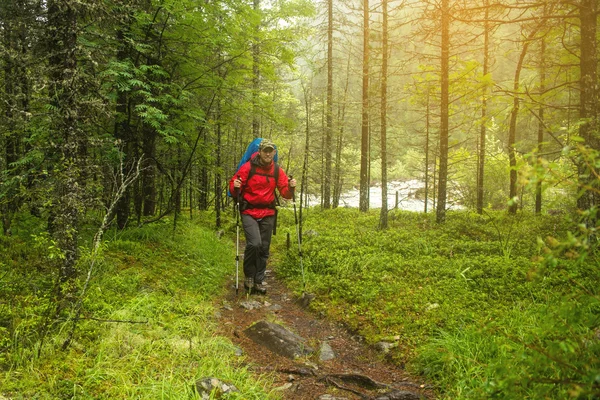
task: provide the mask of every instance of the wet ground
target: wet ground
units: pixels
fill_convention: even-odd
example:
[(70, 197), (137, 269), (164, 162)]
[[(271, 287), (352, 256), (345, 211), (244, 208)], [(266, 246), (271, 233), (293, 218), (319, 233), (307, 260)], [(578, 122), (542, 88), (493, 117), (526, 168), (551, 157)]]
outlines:
[[(408, 399), (413, 398), (434, 399), (433, 393), (428, 386), (387, 359), (385, 355), (365, 343), (360, 336), (350, 332), (341, 325), (319, 317), (312, 312), (281, 283), (273, 272), (267, 271), (267, 295), (247, 295), (243, 289), (243, 278), (240, 276), (239, 292), (236, 296), (235, 282), (229, 281), (227, 294), (220, 307), (222, 333), (230, 338), (246, 354), (250, 368), (259, 374), (272, 373), (275, 378), (273, 387), (282, 394), (283, 399), (296, 400), (327, 399), (323, 395), (330, 394), (329, 399), (375, 399), (392, 390), (407, 392), (405, 397), (390, 397)], [(313, 355), (293, 360), (279, 355), (254, 342), (245, 335), (244, 330), (256, 322), (265, 320), (278, 323), (305, 339), (316, 351)], [(336, 357), (327, 361), (319, 361), (319, 350), (323, 342), (328, 342)], [(260, 308), (246, 309), (254, 304)], [(375, 388), (377, 384), (386, 385)]]

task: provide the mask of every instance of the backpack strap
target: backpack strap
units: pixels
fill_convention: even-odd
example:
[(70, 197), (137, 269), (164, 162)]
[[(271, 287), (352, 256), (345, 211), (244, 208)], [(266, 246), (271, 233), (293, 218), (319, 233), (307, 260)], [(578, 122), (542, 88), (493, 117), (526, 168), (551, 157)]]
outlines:
[[(274, 173), (273, 178), (275, 179), (276, 187), (277, 188), (280, 167), (279, 167), (278, 163), (274, 162)], [(251, 166), (250, 171), (248, 175), (247, 180), (248, 182), (256, 173), (256, 165), (253, 161), (250, 162)], [(260, 175), (266, 176), (270, 176), (272, 175), (267, 175), (261, 174)]]

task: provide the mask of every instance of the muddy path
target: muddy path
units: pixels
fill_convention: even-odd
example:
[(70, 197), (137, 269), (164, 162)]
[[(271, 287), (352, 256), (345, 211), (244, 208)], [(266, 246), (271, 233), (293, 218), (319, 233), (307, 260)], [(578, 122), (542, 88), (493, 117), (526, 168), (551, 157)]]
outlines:
[[(417, 378), (410, 376), (400, 367), (388, 361), (383, 353), (364, 343), (361, 337), (349, 331), (339, 324), (323, 319), (310, 310), (302, 300), (294, 296), (277, 277), (273, 271), (267, 270), (266, 282), (268, 290), (266, 295), (248, 294), (243, 291), (243, 276), (240, 277), (239, 292), (236, 296), (234, 279), (229, 281), (226, 295), (220, 305), (220, 332), (231, 339), (245, 354), (252, 369), (258, 374), (271, 373), (274, 377), (274, 389), (280, 392), (283, 398), (288, 400), (347, 399), (401, 399), (405, 400), (434, 398), (432, 390)], [(305, 339), (307, 344), (316, 350), (312, 355), (293, 360), (275, 353), (251, 340), (244, 331), (253, 324), (264, 320), (277, 323)], [(328, 360), (321, 360), (320, 351), (325, 341), (336, 356)]]

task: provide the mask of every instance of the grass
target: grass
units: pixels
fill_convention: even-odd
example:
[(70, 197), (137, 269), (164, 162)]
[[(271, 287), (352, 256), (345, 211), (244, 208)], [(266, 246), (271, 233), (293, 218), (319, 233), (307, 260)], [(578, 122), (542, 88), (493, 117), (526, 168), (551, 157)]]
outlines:
[[(361, 333), (369, 342), (398, 337), (392, 358), (435, 385), (441, 399), (595, 399), (600, 395), (600, 305), (598, 289), (599, 265), (592, 251), (582, 251), (575, 236), (566, 234), (574, 226), (558, 217), (492, 213), (482, 216), (461, 212), (449, 212), (446, 224), (436, 225), (433, 215), (395, 211), (390, 214), (390, 229), (377, 230), (378, 213), (344, 209), (321, 211), (310, 209), (305, 214), (303, 260), (308, 291), (318, 294), (312, 306)], [(93, 276), (74, 341), (67, 351), (60, 350), (71, 326), (64, 320), (55, 320), (43, 341), (39, 332), (51, 310), (56, 269), (49, 239), (41, 234), (31, 238), (27, 232), (40, 232), (31, 218), (17, 221), (13, 238), (0, 237), (0, 313), (0, 396), (18, 399), (176, 399), (197, 397), (192, 387), (197, 379), (212, 375), (237, 386), (242, 392), (229, 398), (276, 399), (278, 394), (269, 392), (270, 376), (254, 376), (245, 366), (245, 360), (236, 356), (233, 344), (217, 334), (214, 300), (220, 296), (233, 267), (235, 226), (230, 217), (225, 215), (223, 240), (214, 233), (212, 213), (202, 213), (192, 222), (182, 219), (175, 233), (169, 221), (123, 232), (109, 232)], [(299, 294), (303, 288), (292, 210), (283, 208), (279, 213), (278, 233), (273, 240), (273, 266)], [(80, 269), (87, 272), (88, 262), (83, 248)], [(567, 240), (576, 245), (564, 246)]]
[[(212, 376), (235, 385), (241, 392), (228, 397), (234, 399), (277, 399), (277, 395), (269, 392), (271, 376), (258, 377), (249, 371), (243, 358), (235, 355), (237, 349), (229, 340), (217, 334), (217, 319), (213, 301), (222, 295), (225, 282), (232, 275), (231, 267), (235, 254), (230, 238), (219, 239), (212, 229), (182, 219), (174, 233), (169, 222), (107, 235), (109, 239), (104, 246), (83, 306), (83, 319), (78, 325), (74, 340), (67, 351), (60, 350), (70, 326), (63, 320), (52, 325), (50, 335), (42, 342), (39, 335), (39, 327), (47, 312), (54, 275), (51, 268), (45, 267), (43, 243), (38, 252), (32, 252), (30, 239), (23, 235), (0, 239), (9, 256), (0, 266), (0, 276), (5, 284), (0, 291), (0, 344), (3, 348), (0, 359), (0, 396), (16, 399), (168, 399), (199, 398), (193, 387), (197, 379)], [(82, 270), (87, 271), (87, 265), (80, 265)]]
[[(411, 371), (424, 375), (439, 388), (440, 398), (453, 399), (596, 398), (600, 393), (600, 305), (598, 289), (599, 263), (593, 256), (582, 259), (554, 258), (553, 267), (537, 262), (552, 253), (547, 246), (540, 246), (548, 236), (560, 241), (573, 226), (557, 217), (519, 215), (513, 218), (503, 213), (491, 213), (483, 216), (462, 212), (449, 213), (446, 224), (436, 225), (433, 215), (394, 211), (390, 216), (390, 229), (383, 231), (377, 230), (378, 216), (377, 212), (363, 213), (348, 208), (324, 211), (310, 210), (304, 226), (303, 261), (307, 273), (308, 290), (318, 295), (313, 305), (333, 318), (344, 322), (373, 342), (390, 337), (399, 337), (398, 346), (392, 353), (398, 362), (406, 362)], [(279, 272), (288, 280), (291, 287), (300, 287), (298, 249), (291, 249), (281, 258)], [(279, 224), (293, 229), (289, 221)]]

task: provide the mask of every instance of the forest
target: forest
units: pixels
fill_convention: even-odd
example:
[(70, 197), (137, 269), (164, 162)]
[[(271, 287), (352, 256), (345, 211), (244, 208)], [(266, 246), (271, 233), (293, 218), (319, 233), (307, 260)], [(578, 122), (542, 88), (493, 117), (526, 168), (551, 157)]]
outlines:
[[(316, 294), (312, 309), (358, 333), (370, 343), (392, 337), (395, 345), (388, 359), (427, 381), (440, 399), (598, 399), (600, 395), (600, 270), (597, 255), (598, 206), (600, 202), (600, 106), (598, 0), (252, 0), (0, 0), (0, 399), (195, 398), (189, 383), (210, 373), (229, 377), (243, 392), (227, 398), (284, 399), (270, 387), (269, 378), (236, 365), (234, 346), (216, 333), (215, 302), (234, 272), (236, 217), (227, 184), (248, 144), (255, 138), (268, 138), (276, 144), (280, 166), (298, 181), (298, 220), (294, 223), (297, 201), (280, 204), (280, 230), (272, 249), (276, 272), (298, 296), (305, 287)], [(303, 250), (285, 243), (286, 233), (302, 244)]]

